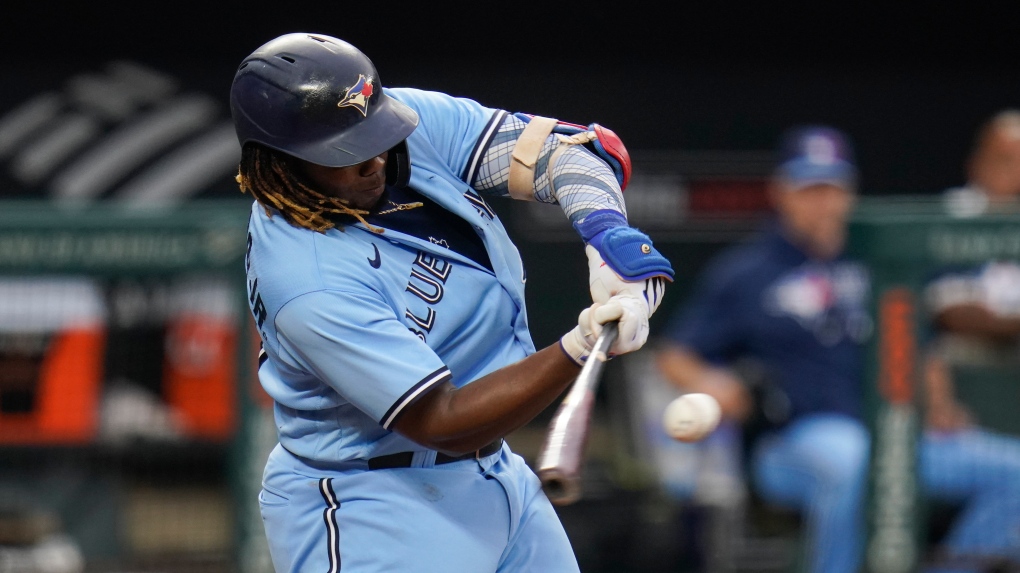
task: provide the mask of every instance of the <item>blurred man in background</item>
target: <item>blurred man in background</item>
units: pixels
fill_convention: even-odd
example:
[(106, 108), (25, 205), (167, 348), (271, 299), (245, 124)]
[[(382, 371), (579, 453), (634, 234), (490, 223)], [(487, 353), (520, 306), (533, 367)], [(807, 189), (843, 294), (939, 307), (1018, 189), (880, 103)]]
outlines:
[[(930, 427), (948, 434), (964, 431), (978, 423), (988, 423), (1011, 429), (1018, 427), (1009, 420), (1015, 411), (1015, 404), (1003, 406), (996, 402), (1015, 400), (1020, 363), (1020, 265), (1015, 259), (994, 258), (977, 265), (950, 266), (938, 270), (924, 290), (933, 335), (926, 354), (924, 372), (929, 387), (943, 388), (936, 395), (952, 397), (955, 388), (967, 393), (983, 418), (953, 399), (929, 403), (927, 418)], [(1020, 213), (1020, 110), (1007, 109), (994, 114), (979, 128), (967, 162), (967, 184), (947, 190), (943, 195), (945, 211), (953, 217), (970, 218)], [(1014, 497), (1002, 500), (1015, 512), (1020, 513), (1020, 504)], [(984, 455), (997, 456), (998, 452), (988, 451)], [(1020, 220), (1014, 217), (1003, 222)]]
[(947, 190), (944, 196), (948, 213), (958, 216), (972, 216), (990, 212), (1016, 211), (1020, 205), (1020, 110), (1004, 109), (988, 119), (979, 129), (966, 165), (967, 181), (965, 185)]
[[(1003, 364), (1017, 361), (1020, 338), (1020, 267), (1015, 260), (990, 260), (982, 265), (941, 269), (927, 286), (925, 293), (935, 335), (927, 359), (925, 371), (930, 383), (948, 387), (953, 376), (952, 364)], [(955, 217), (973, 217), (992, 214), (1020, 212), (1020, 110), (1006, 109), (994, 114), (979, 129), (967, 163), (967, 184), (947, 190), (943, 196), (946, 212)], [(933, 405), (928, 415), (933, 423), (950, 431), (973, 423), (971, 412), (954, 402), (944, 405)]]
[[(843, 255), (848, 222), (856, 197), (858, 172), (847, 136), (825, 125), (792, 129), (783, 137), (782, 160), (772, 179), (769, 194), (777, 216), (759, 236), (724, 253), (710, 263), (692, 297), (667, 328), (657, 362), (664, 375), (685, 391), (710, 393), (719, 400), (725, 416), (745, 424), (750, 475), (754, 490), (767, 502), (796, 508), (804, 517), (808, 568), (816, 572), (855, 572), (861, 567), (864, 529), (862, 514), (871, 443), (864, 417), (863, 347), (874, 327), (866, 307), (870, 289), (867, 268)], [(967, 504), (948, 537), (949, 550), (957, 554), (1010, 555), (1020, 559), (1020, 513), (1007, 500), (1020, 500), (1020, 441), (962, 427), (951, 433), (926, 432), (920, 444), (920, 478), (927, 495)], [(954, 399), (945, 385), (926, 392), (929, 401), (948, 403)]]
[[(977, 268), (949, 269), (929, 285), (927, 292), (936, 327), (944, 334), (960, 334), (971, 340), (981, 339), (983, 345), (1014, 345), (1020, 332), (1020, 268), (1015, 261), (995, 260)], [(1020, 213), (1020, 111), (1008, 109), (996, 114), (980, 128), (967, 164), (968, 182), (963, 186), (947, 190), (944, 195), (946, 211), (953, 216), (966, 217), (998, 213)]]

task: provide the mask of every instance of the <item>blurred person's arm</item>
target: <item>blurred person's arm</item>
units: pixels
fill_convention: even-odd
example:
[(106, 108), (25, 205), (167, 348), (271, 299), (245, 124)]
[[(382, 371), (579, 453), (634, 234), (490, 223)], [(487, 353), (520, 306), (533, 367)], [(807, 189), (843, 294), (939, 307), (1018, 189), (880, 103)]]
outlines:
[(1002, 316), (993, 312), (983, 304), (975, 302), (969, 302), (947, 306), (941, 309), (935, 317), (935, 323), (941, 331), (954, 333), (979, 336), (999, 341), (1005, 341), (1020, 335), (1020, 316)]
[(737, 246), (714, 257), (698, 274), (692, 293), (682, 306), (671, 316), (664, 333), (655, 349), (655, 361), (659, 372), (668, 381), (684, 392), (709, 394), (719, 402), (723, 417), (741, 423), (748, 421), (754, 410), (754, 400), (749, 386), (733, 366), (745, 355), (750, 327), (746, 321), (749, 314), (743, 310), (749, 300), (757, 300), (758, 294), (746, 291), (747, 277), (755, 269), (746, 262), (752, 258), (742, 246)]
[(959, 430), (973, 425), (973, 418), (970, 412), (955, 396), (954, 388), (950, 366), (940, 355), (934, 352), (929, 352), (924, 357), (922, 375), (924, 386), (925, 423), (929, 429), (946, 432)]
[(980, 337), (993, 342), (1006, 342), (1020, 335), (1020, 313), (1017, 304), (1017, 291), (1020, 287), (1020, 268), (1013, 264), (987, 264), (978, 269), (968, 269), (961, 272), (947, 272), (930, 283), (925, 290), (925, 297), (933, 317), (934, 325), (941, 332)]
[(719, 403), (724, 417), (741, 422), (746, 420), (752, 411), (753, 403), (751, 395), (747, 387), (736, 374), (729, 370), (712, 365), (702, 359), (699, 355), (682, 345), (672, 344), (660, 348), (656, 354), (656, 365), (665, 378), (684, 391), (703, 393), (713, 396)]

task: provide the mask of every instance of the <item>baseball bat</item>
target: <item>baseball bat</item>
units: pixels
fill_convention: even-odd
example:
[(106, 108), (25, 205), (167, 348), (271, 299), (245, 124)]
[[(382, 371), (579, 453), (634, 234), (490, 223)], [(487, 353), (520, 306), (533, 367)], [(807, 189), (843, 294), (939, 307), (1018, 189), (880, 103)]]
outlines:
[(537, 473), (548, 498), (556, 505), (566, 505), (577, 501), (581, 495), (580, 474), (589, 432), (595, 396), (609, 351), (618, 334), (618, 325), (616, 321), (606, 323), (581, 371), (552, 419), (537, 464)]

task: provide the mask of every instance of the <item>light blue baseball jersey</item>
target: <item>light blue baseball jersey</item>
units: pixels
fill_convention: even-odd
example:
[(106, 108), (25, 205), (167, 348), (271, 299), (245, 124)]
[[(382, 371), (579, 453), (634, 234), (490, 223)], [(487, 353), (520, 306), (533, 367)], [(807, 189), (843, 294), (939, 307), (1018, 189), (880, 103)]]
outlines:
[(287, 450), (305, 459), (334, 462), (425, 448), (389, 430), (404, 408), (420, 394), (448, 379), (458, 386), (534, 353), (525, 311), (524, 272), (521, 258), (499, 219), (464, 181), (476, 166), (485, 143), (506, 114), (468, 99), (400, 87), (385, 93), (415, 109), (422, 121), (407, 141), (411, 162), (410, 187), (470, 223), (484, 242), (493, 271), (437, 243), (389, 229), (377, 234), (359, 223), (318, 233), (291, 226), (279, 215), (270, 217), (257, 202), (252, 209), (246, 265), (250, 302), (268, 360), (259, 369), (260, 382), (275, 401), (280, 442)]
[[(506, 195), (506, 166), (523, 123), (506, 112), (440, 93), (401, 88), (385, 92), (418, 112), (421, 122), (407, 140), (411, 166), (409, 191), (389, 190), (388, 199), (419, 199), (424, 205), (409, 218), (369, 216), (368, 223), (384, 227), (380, 234), (363, 223), (352, 223), (320, 233), (295, 227), (257, 203), (252, 206), (246, 261), (249, 302), (266, 353), (259, 370), (260, 383), (273, 398), (280, 443), (267, 460), (259, 502), (276, 571), (310, 571), (507, 573), (521, 571), (578, 572), (578, 566), (568, 538), (534, 471), (507, 444), (491, 455), (435, 465), (436, 453), (390, 430), (405, 408), (423, 393), (448, 380), (458, 387), (534, 353), (525, 310), (525, 275), (521, 258), (499, 219), (478, 194)], [(559, 203), (572, 221), (590, 211), (623, 204), (611, 169), (580, 149), (563, 153), (561, 194), (549, 193), (555, 173), (536, 185), (536, 200)], [(367, 459), (398, 452), (414, 452), (408, 467), (369, 470)], [(546, 158), (557, 143), (551, 138), (543, 150)]]

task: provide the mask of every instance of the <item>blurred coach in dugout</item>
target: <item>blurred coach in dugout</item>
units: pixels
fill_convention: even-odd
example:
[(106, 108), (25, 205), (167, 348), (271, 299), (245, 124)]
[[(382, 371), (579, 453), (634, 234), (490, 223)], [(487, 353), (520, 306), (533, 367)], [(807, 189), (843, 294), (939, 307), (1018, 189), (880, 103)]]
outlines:
[[(790, 129), (781, 142), (782, 159), (773, 176), (769, 192), (776, 216), (758, 236), (725, 252), (707, 266), (694, 293), (666, 329), (657, 360), (665, 376), (686, 391), (710, 393), (719, 400), (725, 416), (744, 423), (751, 487), (767, 502), (796, 509), (804, 517), (806, 562), (812, 572), (857, 572), (863, 564), (864, 527), (863, 514), (871, 441), (864, 417), (863, 346), (873, 330), (867, 307), (869, 280), (866, 266), (843, 255), (848, 218), (855, 202), (858, 174), (848, 137), (825, 125)], [(928, 426), (919, 445), (920, 477), (925, 496), (957, 504), (961, 508), (943, 542), (951, 555), (1020, 559), (1020, 442), (971, 427), (940, 432)], [(927, 392), (929, 402), (943, 404), (953, 399), (944, 384)]]
[[(948, 383), (956, 374), (953, 366), (1007, 367), (995, 385), (1015, 385), (1015, 373), (1020, 360), (1020, 263), (1015, 258), (994, 258), (977, 265), (954, 265), (938, 270), (924, 291), (932, 321), (934, 335), (926, 365), (926, 374), (936, 383)], [(942, 197), (946, 212), (957, 219), (996, 214), (1020, 214), (1020, 110), (1006, 109), (995, 114), (980, 127), (966, 165), (967, 182), (963, 185), (946, 190)], [(948, 425), (965, 425), (970, 423), (971, 413), (965, 409), (946, 408), (942, 415), (942, 423)]]

